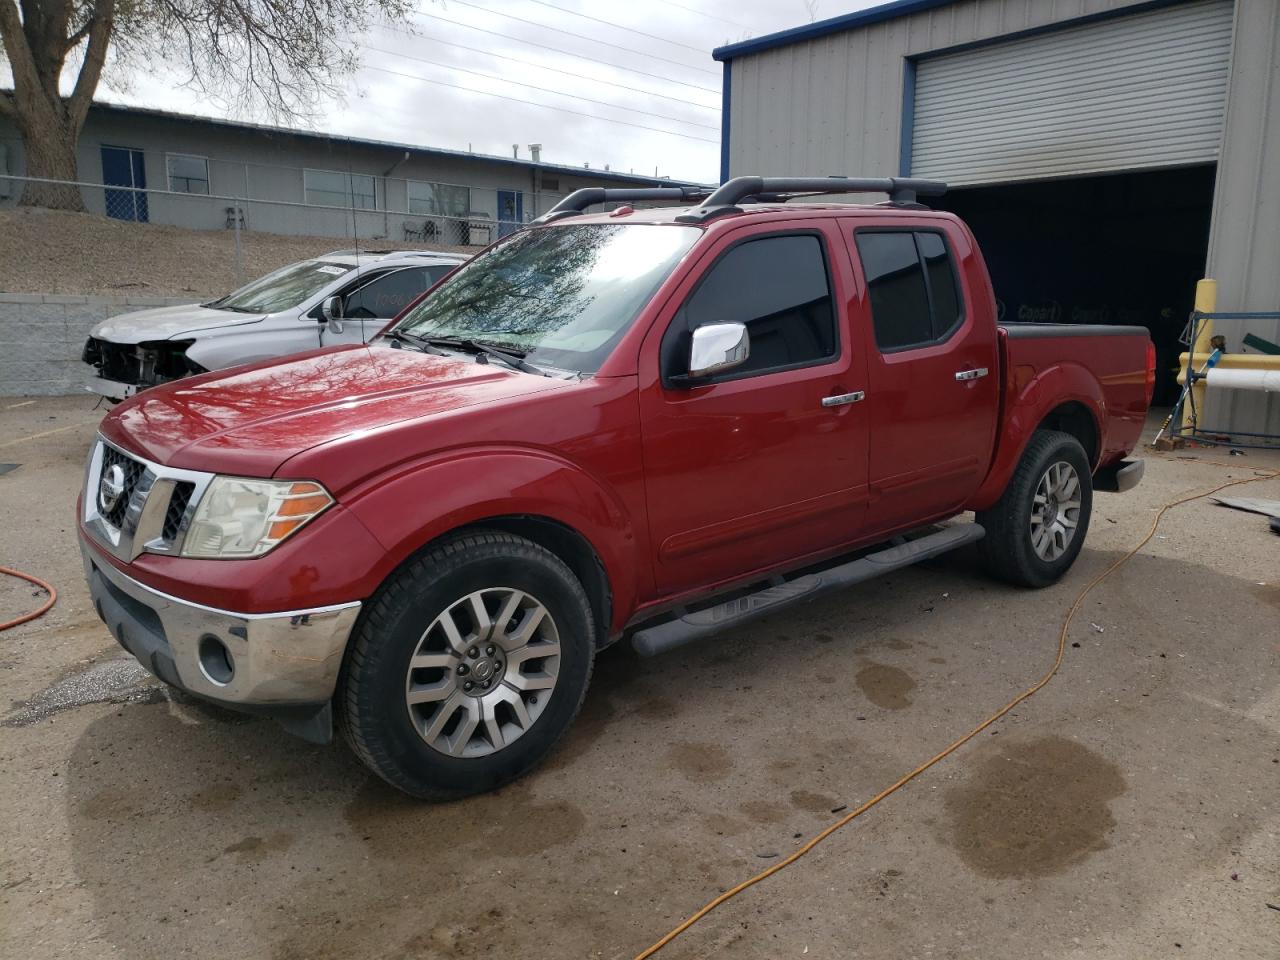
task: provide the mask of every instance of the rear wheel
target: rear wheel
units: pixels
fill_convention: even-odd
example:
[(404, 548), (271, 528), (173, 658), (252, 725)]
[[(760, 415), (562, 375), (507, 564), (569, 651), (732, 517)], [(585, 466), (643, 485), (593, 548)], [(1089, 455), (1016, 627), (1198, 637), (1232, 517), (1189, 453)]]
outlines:
[(436, 546), (398, 571), (374, 597), (351, 645), (340, 681), (339, 704), (343, 733), (363, 762), (394, 786), (417, 797), (446, 800), (491, 789), (525, 773), (548, 753), (576, 716), (588, 684), (595, 645), (594, 626), (585, 592), (570, 570), (554, 554), (524, 538), (498, 532), (464, 535)]
[(1043, 587), (1058, 581), (1071, 566), (1082, 547), (1091, 516), (1092, 490), (1088, 457), (1077, 439), (1061, 431), (1039, 430), (1032, 437), (1002, 497), (990, 510), (979, 512), (976, 519), (987, 531), (979, 547), (985, 565), (990, 574), (1009, 583), (1030, 587)]

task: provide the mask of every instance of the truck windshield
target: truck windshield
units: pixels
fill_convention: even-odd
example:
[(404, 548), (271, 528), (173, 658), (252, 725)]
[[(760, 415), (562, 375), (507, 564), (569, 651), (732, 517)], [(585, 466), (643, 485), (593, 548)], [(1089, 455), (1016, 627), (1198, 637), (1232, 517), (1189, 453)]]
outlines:
[(214, 308), (249, 313), (272, 313), (294, 308), (355, 267), (355, 263), (309, 260), (284, 267), (256, 280), (224, 297), (205, 305)]
[(697, 227), (643, 224), (578, 224), (524, 230), (458, 270), (427, 298), (408, 311), (396, 330), (422, 338), (450, 338), (486, 343), (520, 352), (535, 364), (594, 374), (654, 292), (700, 235)]

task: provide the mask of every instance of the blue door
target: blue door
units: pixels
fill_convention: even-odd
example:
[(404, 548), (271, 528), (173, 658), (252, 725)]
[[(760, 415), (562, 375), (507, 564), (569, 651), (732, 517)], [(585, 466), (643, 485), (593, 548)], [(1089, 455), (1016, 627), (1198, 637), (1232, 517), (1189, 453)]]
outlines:
[[(102, 146), (101, 151), (103, 178), (105, 211), (107, 215), (116, 219), (145, 222), (149, 219), (146, 193), (142, 191), (146, 188), (145, 170), (142, 151), (126, 148)], [(114, 186), (128, 189), (109, 189)]]
[(523, 223), (523, 193), (518, 191), (501, 191), (497, 191), (498, 222), (498, 237), (502, 238), (516, 231)]

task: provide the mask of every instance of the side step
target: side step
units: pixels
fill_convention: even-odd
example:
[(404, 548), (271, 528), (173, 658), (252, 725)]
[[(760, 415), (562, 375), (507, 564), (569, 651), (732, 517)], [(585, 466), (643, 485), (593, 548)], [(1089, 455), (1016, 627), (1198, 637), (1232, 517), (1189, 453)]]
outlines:
[(952, 525), (933, 533), (822, 571), (779, 582), (757, 592), (693, 612), (686, 612), (672, 620), (639, 630), (632, 636), (632, 645), (641, 656), (654, 656), (691, 642), (758, 618), (801, 600), (811, 600), (823, 593), (856, 584), (979, 540), (986, 534), (984, 528), (976, 522)]

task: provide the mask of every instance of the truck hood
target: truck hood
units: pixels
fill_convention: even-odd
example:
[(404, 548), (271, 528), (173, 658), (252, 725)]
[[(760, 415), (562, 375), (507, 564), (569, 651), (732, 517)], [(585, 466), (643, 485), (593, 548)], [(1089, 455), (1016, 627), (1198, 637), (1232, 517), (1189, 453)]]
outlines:
[(91, 332), (91, 337), (119, 344), (129, 344), (168, 339), (181, 335), (221, 328), (239, 326), (260, 322), (264, 315), (214, 309), (197, 304), (188, 304), (155, 308), (119, 315), (96, 325)]
[(448, 357), (378, 346), (353, 346), (316, 351), (185, 379), (142, 392), (116, 407), (102, 422), (101, 432), (108, 440), (143, 457), (173, 467), (246, 476), (269, 477), (289, 458), (317, 445), (407, 421), (438, 417), (462, 408), (566, 387), (567, 381), (513, 371), (501, 365), (477, 363), (472, 357)]

